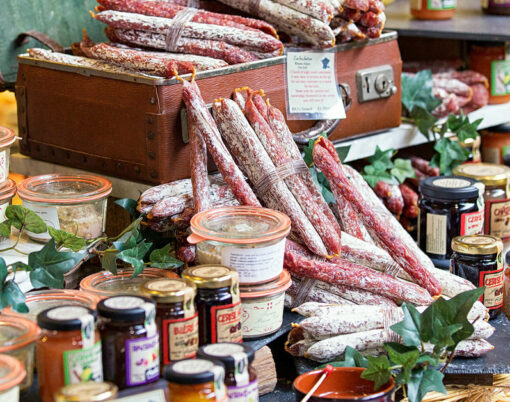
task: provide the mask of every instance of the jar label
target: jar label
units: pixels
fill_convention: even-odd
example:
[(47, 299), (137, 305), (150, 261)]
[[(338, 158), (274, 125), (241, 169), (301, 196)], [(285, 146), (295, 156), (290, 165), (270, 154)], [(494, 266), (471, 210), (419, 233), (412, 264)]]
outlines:
[(491, 94), (494, 96), (506, 95), (510, 94), (510, 60), (496, 60), (491, 62)]
[(447, 251), (447, 215), (442, 215), (427, 213), (426, 216), (426, 252), (431, 254), (442, 255), (446, 255)]
[(490, 8), (488, 7), (495, 8), (510, 8), (510, 1), (508, 0), (482, 0), (482, 7), (485, 8)]
[(5, 213), (8, 206), (10, 205), (9, 202), (3, 203), (5, 204), (0, 205), (0, 223), (6, 220), (6, 216)]
[(253, 283), (266, 281), (274, 278), (281, 274), (283, 268), (283, 264), (285, 244), (285, 238), (272, 245), (265, 247), (246, 248), (240, 247), (221, 247), (221, 264), (227, 266), (237, 269), (241, 283)]
[(0, 402), (7, 402), (18, 401), (20, 400), (19, 395), (20, 397), (20, 388), (18, 384), (10, 389), (5, 391), (0, 394)]
[(504, 281), (504, 272), (503, 268), (493, 271), (483, 271), (479, 273), (479, 286), (485, 286), (484, 294), (480, 297), (480, 301), (483, 303), (486, 308), (491, 309), (496, 309), (502, 307), (503, 303), (503, 295), (504, 291), (503, 287)]
[(428, 9), (431, 10), (445, 10), (452, 9), (456, 8), (456, 0), (428, 0)]
[(486, 203), (485, 216), (485, 233), (500, 238), (505, 239), (510, 237), (510, 199), (504, 199), (506, 200), (489, 201)]
[(5, 150), (0, 152), (0, 183), (4, 182), (8, 178), (9, 170), (9, 161), (7, 155), (7, 151)]
[(461, 214), (461, 229), (460, 234), (461, 236), (468, 235), (479, 234), (483, 234), (484, 228), (484, 210), (474, 212)]
[[(53, 206), (47, 206), (41, 205), (27, 201), (23, 201), (23, 205), (34, 212), (45, 222), (47, 226), (50, 226), (56, 229), (60, 229), (60, 223), (59, 221), (57, 207)], [(27, 231), (27, 234), (32, 238), (39, 240), (48, 240), (51, 238), (47, 232), (37, 234), (32, 232)]]
[(99, 382), (103, 381), (103, 369), (102, 362), (101, 341), (99, 341), (91, 347), (67, 351), (66, 350), (63, 354), (64, 380), (66, 385), (82, 382), (93, 381)]
[(258, 384), (257, 380), (255, 380), (243, 386), (231, 386), (227, 387), (228, 398), (229, 402), (245, 402), (247, 401), (252, 402), (256, 402), (259, 400), (258, 389)]
[(242, 343), (241, 319), (241, 302), (236, 303), (222, 306), (215, 306), (211, 307), (211, 343), (230, 342)]
[(126, 340), (126, 384), (129, 386), (136, 386), (152, 382), (159, 378), (159, 337), (158, 334), (146, 338), (130, 339)]
[(244, 299), (242, 302), (242, 331), (243, 335), (252, 337), (261, 336), (277, 331), (282, 325), (285, 296), (285, 293), (283, 292), (275, 297), (256, 299)]
[(163, 362), (165, 365), (175, 361), (181, 360), (194, 357), (198, 349), (198, 313), (189, 318), (169, 320), (162, 320), (163, 352)]

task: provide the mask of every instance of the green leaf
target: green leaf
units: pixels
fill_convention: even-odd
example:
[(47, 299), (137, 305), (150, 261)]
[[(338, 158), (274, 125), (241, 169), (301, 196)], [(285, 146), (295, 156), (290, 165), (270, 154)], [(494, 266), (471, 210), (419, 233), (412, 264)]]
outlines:
[(349, 346), (347, 346), (345, 350), (344, 357), (344, 361), (339, 361), (324, 364), (316, 368), (318, 369), (322, 369), (328, 364), (332, 365), (334, 367), (361, 367), (368, 368), (369, 363), (366, 357), (362, 355), (359, 351)]
[(393, 325), (391, 328), (394, 332), (400, 335), (406, 346), (421, 346), (420, 332), (421, 326), (421, 316), (417, 309), (412, 305), (407, 303), (403, 303), (401, 308), (402, 308), (404, 315), (404, 320), (398, 323)]
[(32, 269), (30, 266), (22, 262), (18, 261), (19, 262), (14, 262), (14, 263), (10, 265), (13, 271), (13, 272), (20, 271), (31, 271)]
[(7, 219), (1, 223), (0, 224), (0, 237), (10, 237), (11, 231), (11, 221), (8, 219)]
[(361, 374), (361, 378), (363, 378), (374, 382), (374, 389), (377, 390), (378, 389), (389, 381), (392, 375), (390, 368), (390, 363), (386, 355), (382, 355), (377, 357), (367, 356), (369, 364), (368, 368)]
[(133, 266), (134, 270), (132, 277), (138, 276), (143, 270), (144, 266), (144, 262), (143, 258), (152, 245), (152, 243), (147, 243), (143, 241), (137, 245), (133, 248), (127, 249), (117, 254), (117, 258)]
[(100, 255), (99, 257), (102, 269), (110, 272), (115, 275), (117, 274), (117, 252), (107, 252), (105, 253)]
[(447, 138), (442, 138), (435, 143), (434, 150), (438, 151), (439, 157), (437, 158), (433, 157), (433, 161), (435, 165), (439, 166), (441, 174), (447, 175), (451, 174), (452, 170), (457, 166), (466, 160), (469, 155), (469, 151), (463, 149), (457, 141), (453, 141)]
[(395, 153), (395, 151), (392, 147), (384, 151), (383, 152), (377, 144), (374, 155), (369, 158), (369, 162), (374, 165), (378, 164), (378, 170), (384, 170), (391, 169), (393, 166), (391, 159)]
[(345, 162), (344, 161), (347, 157), (351, 147), (351, 145), (349, 145), (347, 146), (337, 147), (335, 146), (336, 151), (339, 158), (341, 162)]
[(412, 370), (415, 366), (418, 359), (420, 355), (420, 352), (416, 346), (409, 347), (396, 343), (391, 342), (389, 343), (385, 343), (384, 348), (388, 352), (388, 356), (392, 364), (402, 366), (401, 372), (397, 378), (397, 383), (400, 385), (407, 383)]
[(1, 256), (0, 258), (0, 284), (3, 284), (8, 274), (8, 273), (7, 265), (5, 261)]
[(11, 205), (7, 207), (5, 214), (8, 219), (9, 219), (12, 225), (19, 230), (23, 227), (28, 231), (32, 232), (37, 234), (46, 232), (47, 227), (43, 220), (34, 212), (20, 205)]
[(416, 176), (415, 171), (409, 159), (403, 159), (397, 158), (394, 162), (395, 167), (391, 169), (391, 173), (400, 183), (404, 183), (407, 178), (415, 178)]
[(86, 247), (85, 239), (74, 234), (48, 226), (48, 232), (50, 236), (55, 240), (56, 246), (58, 248), (62, 247), (70, 249), (73, 251), (78, 251)]
[(436, 391), (445, 394), (447, 393), (442, 381), (444, 376), (440, 371), (427, 367), (426, 369), (422, 368), (417, 368), (412, 371), (407, 386), (407, 395), (410, 402), (421, 402), (426, 393), (432, 391)]
[(150, 265), (151, 267), (162, 268), (178, 268), (184, 265), (184, 263), (170, 255), (170, 244), (167, 245), (160, 249), (153, 250), (150, 255), (149, 259), (151, 264)]
[(137, 205), (137, 201), (129, 198), (125, 198), (123, 199), (119, 199), (114, 202), (114, 203), (118, 205), (127, 211), (130, 215), (131, 219), (136, 219), (139, 215), (136, 209)]
[(369, 165), (364, 167), (364, 172), (363, 170), (362, 176), (367, 183), (373, 188), (377, 183), (379, 181), (383, 181), (394, 184), (395, 180), (390, 173), (383, 170), (377, 170), (373, 165)]
[(303, 158), (308, 167), (313, 165), (313, 148), (315, 141), (314, 139), (310, 139), (308, 143), (303, 149), (304, 156)]
[(429, 365), (433, 367), (435, 367), (439, 365), (439, 359), (434, 357), (427, 353), (423, 353), (419, 358), (416, 363), (416, 364)]
[(3, 285), (2, 290), (1, 301), (3, 306), (11, 306), (13, 310), (22, 313), (28, 312), (28, 308), (25, 303), (25, 296), (23, 292), (15, 281), (11, 279), (9, 280)]
[(471, 123), (468, 116), (460, 115), (454, 115), (452, 114), (448, 116), (447, 123), (447, 127), (451, 132), (456, 134), (459, 141), (464, 142), (468, 139), (477, 139), (478, 135), (477, 129), (483, 119), (476, 120), (475, 122)]
[(441, 101), (433, 96), (432, 92), (433, 84), (432, 75), (430, 70), (423, 70), (413, 75), (402, 74), (402, 80), (401, 84), (402, 94), (402, 103), (408, 112), (412, 112), (415, 107), (419, 107), (427, 111), (431, 111), (441, 104)]
[(58, 277), (55, 276), (42, 267), (38, 267), (30, 272), (30, 279), (33, 287), (37, 289), (46, 287), (53, 288), (63, 288), (64, 283), (63, 274), (61, 277), (57, 275)]
[(430, 141), (430, 131), (438, 121), (436, 117), (431, 114), (431, 112), (421, 107), (414, 107), (410, 115), (414, 121), (420, 132)]

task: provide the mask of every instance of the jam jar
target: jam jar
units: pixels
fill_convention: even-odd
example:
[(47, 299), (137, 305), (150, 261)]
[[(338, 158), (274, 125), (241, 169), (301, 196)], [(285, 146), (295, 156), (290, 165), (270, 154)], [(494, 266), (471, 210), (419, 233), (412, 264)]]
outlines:
[(452, 18), (455, 14), (456, 6), (456, 0), (410, 0), (411, 13), (414, 17), (418, 19), (431, 20), (443, 20)]
[(199, 345), (221, 342), (233, 342), (242, 343), (241, 318), (241, 305), (239, 287), (239, 278), (235, 269), (219, 265), (210, 264), (212, 265), (201, 265), (188, 268), (182, 273), (182, 277), (197, 287), (196, 301), (199, 317)]
[(37, 322), (42, 331), (36, 346), (38, 377), (40, 393), (42, 402), (52, 402), (56, 391), (65, 385), (82, 382), (103, 380), (103, 372), (100, 335), (96, 328), (97, 315), (95, 311), (85, 307), (71, 305), (51, 308), (40, 313), (37, 317)]
[(484, 293), (481, 297), (481, 301), (489, 311), (490, 319), (497, 317), (501, 313), (503, 305), (504, 283), (503, 260), (502, 254), (503, 250), (503, 246), (501, 240), (497, 237), (486, 235), (471, 235), (469, 236), (460, 236), (453, 239), (452, 244), (453, 253), (451, 260), (451, 272), (456, 275), (468, 280), (478, 287), (486, 286)]
[(510, 0), (482, 0), (482, 8), (483, 12), (487, 14), (504, 15), (510, 15)]
[(164, 372), (164, 377), (168, 382), (168, 386), (170, 397), (169, 402), (197, 402), (204, 401), (227, 402), (228, 398), (225, 387), (225, 370), (223, 364), (218, 360), (198, 358), (179, 361), (165, 367)]
[(488, 163), (503, 164), (510, 167), (510, 123), (506, 123), (482, 131), (482, 151), (483, 161)]
[(144, 284), (142, 291), (144, 294), (156, 301), (156, 321), (160, 336), (160, 341), (161, 367), (176, 361), (195, 357), (198, 346), (198, 313), (196, 310), (194, 301), (196, 293), (196, 288), (194, 284), (188, 283), (182, 279), (166, 279), (162, 278), (149, 281)]
[(198, 356), (205, 358), (213, 358), (221, 361), (225, 367), (225, 383), (229, 402), (240, 402), (249, 401), (254, 402), (258, 401), (258, 389), (257, 374), (252, 365), (254, 359), (255, 353), (254, 349), (250, 346), (245, 344), (225, 343), (218, 343), (200, 347)]
[(84, 383), (71, 384), (60, 389), (55, 396), (55, 402), (98, 402), (114, 400), (116, 397), (118, 392), (118, 388), (115, 384), (106, 382), (88, 382)]
[(155, 321), (156, 310), (154, 301), (145, 297), (125, 295), (111, 297), (103, 300), (98, 304), (97, 309), (100, 319), (100, 330), (103, 354), (103, 364), (105, 376), (105, 380), (115, 383), (120, 389), (154, 382), (159, 379), (159, 338)]
[(476, 180), (469, 178), (453, 176), (431, 177), (421, 181), (419, 188), (421, 196), (419, 202), (418, 240), (420, 246), (431, 259), (436, 266), (443, 269), (448, 269), (451, 255), (451, 242), (454, 236), (483, 233), (483, 208), (480, 204), (479, 199), (480, 191)]

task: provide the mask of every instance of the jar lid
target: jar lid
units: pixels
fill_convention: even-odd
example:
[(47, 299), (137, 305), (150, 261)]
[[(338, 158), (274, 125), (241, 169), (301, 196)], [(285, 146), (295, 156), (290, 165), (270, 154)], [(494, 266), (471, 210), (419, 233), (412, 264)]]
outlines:
[(9, 355), (0, 354), (0, 392), (7, 391), (22, 382), (26, 375), (26, 370), (23, 364), (19, 359)]
[(269, 296), (281, 293), (286, 291), (292, 284), (291, 276), (288, 271), (284, 269), (280, 275), (276, 280), (266, 283), (255, 285), (240, 285), (240, 295), (241, 299), (254, 298)]
[[(225, 365), (226, 369), (231, 370), (236, 368), (236, 366), (247, 359), (248, 364), (253, 362), (255, 354), (255, 350), (250, 346), (246, 344), (233, 343), (229, 342), (225, 342), (223, 343), (218, 343), (201, 346), (198, 352), (199, 357), (216, 359), (220, 361)], [(245, 367), (241, 367), (238, 372), (243, 372)]]
[(115, 384), (108, 382), (98, 382), (91, 381), (87, 382), (82, 382), (68, 385), (62, 388), (56, 393), (55, 398), (56, 402), (97, 402), (110, 400), (117, 396), (118, 388)]
[(465, 236), (461, 236), (455, 237), (452, 241), (452, 250), (460, 253), (474, 255), (483, 255), (496, 254), (502, 252), (503, 248), (503, 244), (500, 238), (488, 235), (469, 235)]
[(6, 127), (1, 127), (0, 125), (0, 149), (7, 147), (11, 145), (15, 142), (16, 138), (15, 132), (13, 130)]
[(37, 323), (40, 328), (49, 330), (66, 331), (78, 330), (82, 329), (82, 325), (86, 323), (92, 316), (92, 321), (94, 324), (97, 320), (97, 312), (87, 307), (72, 305), (65, 305), (63, 306), (50, 308), (43, 311), (37, 315)]
[(110, 181), (102, 177), (91, 175), (48, 174), (28, 178), (19, 183), (17, 189), (19, 197), (25, 200), (40, 202), (53, 203), (74, 204), (87, 202), (107, 197), (112, 192), (112, 185)]
[(142, 321), (146, 320), (151, 321), (155, 318), (155, 302), (149, 298), (145, 297), (128, 295), (120, 295), (107, 298), (101, 301), (97, 306), (98, 313), (101, 317), (108, 318), (114, 321)]
[(2, 201), (11, 199), (16, 193), (16, 184), (12, 179), (8, 178), (5, 184), (0, 189), (0, 202)]
[(158, 302), (168, 303), (177, 302), (183, 302), (187, 300), (192, 300), (196, 294), (196, 286), (193, 282), (188, 282), (183, 279), (178, 279), (163, 278), (147, 281), (143, 286), (141, 291)]
[(452, 200), (453, 201), (474, 198), (478, 198), (479, 194), (479, 190), (475, 185), (478, 181), (471, 178), (454, 176), (439, 176), (437, 177), (430, 177), (421, 181), (419, 185), (419, 190), (422, 195), (436, 199)]
[(510, 172), (510, 168), (504, 165), (488, 163), (468, 163), (457, 166), (453, 171), (454, 175), (469, 177), (481, 181), (487, 186), (506, 186)]
[(224, 383), (225, 373), (224, 366), (219, 360), (198, 358), (178, 361), (167, 366), (165, 366), (163, 375), (166, 380), (173, 383), (182, 384), (201, 384), (215, 381), (219, 383)]
[(187, 268), (182, 273), (182, 277), (190, 282), (195, 284), (197, 288), (217, 288), (231, 286), (231, 285), (239, 282), (238, 274), (236, 270), (232, 268), (220, 265), (212, 264), (205, 264)]
[(205, 240), (211, 240), (225, 243), (244, 244), (251, 244), (265, 242), (285, 237), (290, 231), (291, 222), (288, 216), (280, 212), (266, 208), (242, 206), (215, 208), (195, 214), (192, 218), (190, 224), (192, 234), (188, 238), (188, 242), (195, 244)]
[(39, 328), (33, 321), (20, 317), (11, 317), (2, 315), (0, 318), (0, 353), (6, 353), (13, 350), (21, 348), (26, 345), (35, 342), (41, 332)]

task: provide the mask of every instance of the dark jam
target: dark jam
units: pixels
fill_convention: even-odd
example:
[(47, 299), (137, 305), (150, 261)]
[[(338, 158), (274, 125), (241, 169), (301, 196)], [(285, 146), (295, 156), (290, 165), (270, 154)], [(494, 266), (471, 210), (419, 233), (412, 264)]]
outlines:
[(213, 324), (215, 321), (215, 312), (220, 308), (233, 305), (232, 296), (229, 286), (224, 288), (214, 289), (198, 289), (196, 299), (197, 308), (199, 315), (199, 344), (202, 345), (213, 343)]

